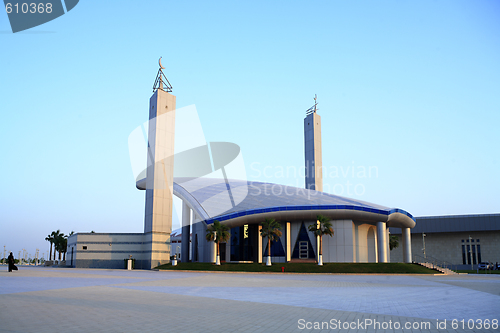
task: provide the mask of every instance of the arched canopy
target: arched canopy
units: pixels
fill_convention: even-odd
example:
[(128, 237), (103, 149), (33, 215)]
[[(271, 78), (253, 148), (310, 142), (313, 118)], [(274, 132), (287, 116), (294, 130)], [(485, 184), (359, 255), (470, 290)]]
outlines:
[[(369, 223), (386, 222), (388, 227), (413, 228), (415, 224), (415, 220), (412, 215), (402, 209), (390, 208), (362, 201), (317, 191), (277, 184), (249, 181), (216, 179), (212, 178), (174, 178), (174, 194), (188, 204), (198, 217), (210, 224), (217, 220), (229, 227), (234, 227), (246, 224), (261, 223), (266, 217), (284, 221), (305, 220), (314, 220), (319, 213), (333, 220), (344, 219), (363, 221)], [(137, 188), (144, 189), (145, 180), (137, 181)]]

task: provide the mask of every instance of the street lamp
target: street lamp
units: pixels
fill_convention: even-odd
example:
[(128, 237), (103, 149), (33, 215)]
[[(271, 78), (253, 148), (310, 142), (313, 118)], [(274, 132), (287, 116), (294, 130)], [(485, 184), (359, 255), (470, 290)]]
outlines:
[(473, 270), (473, 261), (472, 254), (473, 256), (472, 249), (473, 244), (472, 246), (472, 244), (471, 237), (469, 234), (469, 255), (471, 266), (471, 270)]
[(426, 255), (425, 240), (426, 234), (424, 233), (422, 233), (423, 249), (422, 248), (424, 257), (426, 260)]

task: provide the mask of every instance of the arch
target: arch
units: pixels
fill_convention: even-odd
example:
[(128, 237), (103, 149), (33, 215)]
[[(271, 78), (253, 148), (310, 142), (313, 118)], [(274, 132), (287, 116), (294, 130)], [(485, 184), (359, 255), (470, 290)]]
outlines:
[(372, 263), (376, 263), (377, 261), (377, 244), (376, 233), (376, 229), (374, 226), (370, 226), (367, 232), (367, 248), (368, 262)]

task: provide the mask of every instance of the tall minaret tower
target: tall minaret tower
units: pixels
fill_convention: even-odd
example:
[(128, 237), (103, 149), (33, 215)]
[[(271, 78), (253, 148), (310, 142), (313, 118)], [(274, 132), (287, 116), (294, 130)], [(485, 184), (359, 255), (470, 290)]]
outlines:
[(175, 115), (176, 97), (169, 93), (173, 89), (164, 73), (160, 58), (159, 63), (160, 67), (153, 88), (153, 94), (150, 99), (149, 110), (148, 149), (146, 183), (146, 198), (144, 228), (145, 238), (146, 264), (149, 269), (170, 261), (170, 237), (172, 226), (173, 189)]
[(317, 97), (315, 94), (315, 104), (306, 111), (306, 116), (304, 120), (304, 136), (305, 158), (305, 185), (306, 189), (310, 189), (318, 191), (323, 191), (322, 162), (321, 126), (321, 118), (317, 113)]

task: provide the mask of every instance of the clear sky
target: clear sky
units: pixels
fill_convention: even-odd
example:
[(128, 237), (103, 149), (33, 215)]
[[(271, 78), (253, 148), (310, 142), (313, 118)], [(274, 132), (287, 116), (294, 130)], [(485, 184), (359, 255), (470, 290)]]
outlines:
[(458, 214), (499, 213), (500, 73), (500, 1), (226, 1), (81, 1), (74, 9), (57, 19), (24, 32), (12, 34), (6, 12), (0, 12), (0, 100), (1, 124), (0, 251), (3, 245), (17, 256), (20, 250), (47, 252), (50, 244), (43, 239), (53, 230), (84, 232), (143, 232), (144, 192), (136, 189), (128, 152), (128, 135), (147, 119), (149, 101), (160, 55), (179, 107), (195, 104), (207, 141), (230, 141), (241, 146), (248, 179), (304, 187), (303, 175), (294, 172), (304, 165), (303, 120), (317, 93), (322, 124), (324, 183), (329, 192), (408, 211), (415, 216)]

